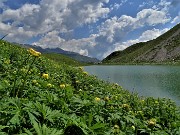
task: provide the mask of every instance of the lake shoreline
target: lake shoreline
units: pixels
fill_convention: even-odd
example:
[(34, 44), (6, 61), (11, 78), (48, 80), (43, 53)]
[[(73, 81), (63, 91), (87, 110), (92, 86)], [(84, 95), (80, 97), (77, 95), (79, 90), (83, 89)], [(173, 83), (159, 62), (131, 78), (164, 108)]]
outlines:
[(178, 82), (180, 77), (179, 66), (172, 65), (174, 66), (168, 65), (93, 65), (89, 66), (84, 66), (85, 71), (89, 72), (89, 74), (97, 76), (100, 79), (107, 81), (111, 83), (117, 83), (125, 89), (131, 92), (139, 93), (137, 94), (140, 96), (146, 97), (163, 98), (169, 98), (174, 100), (179, 106), (180, 104), (180, 98), (179, 87)]

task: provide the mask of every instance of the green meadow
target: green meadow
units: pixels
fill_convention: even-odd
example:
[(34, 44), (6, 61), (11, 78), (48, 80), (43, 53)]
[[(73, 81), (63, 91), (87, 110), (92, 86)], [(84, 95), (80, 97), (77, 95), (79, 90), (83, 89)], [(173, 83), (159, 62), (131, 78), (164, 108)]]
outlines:
[[(180, 135), (180, 109), (175, 103), (168, 99), (157, 99), (150, 97), (147, 98), (138, 96), (138, 94), (131, 93), (120, 86), (119, 85), (100, 80), (84, 71), (82, 67), (78, 67), (78, 63), (58, 58), (58, 62), (54, 55), (50, 56), (42, 55), (34, 50), (31, 49), (27, 50), (5, 41), (0, 41), (0, 134), (3, 135), (82, 135)], [(76, 66), (71, 66), (72, 62)]]

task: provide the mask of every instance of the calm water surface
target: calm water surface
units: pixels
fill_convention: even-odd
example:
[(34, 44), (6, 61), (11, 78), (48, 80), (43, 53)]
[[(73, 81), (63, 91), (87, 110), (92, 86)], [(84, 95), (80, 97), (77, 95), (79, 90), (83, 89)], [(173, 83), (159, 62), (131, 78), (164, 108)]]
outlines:
[(119, 66), (88, 66), (84, 67), (87, 72), (96, 76), (101, 79), (108, 80), (106, 81), (117, 83), (123, 87), (124, 88), (129, 90), (133, 92), (137, 92), (139, 95), (144, 96), (151, 96), (157, 98), (159, 97), (164, 98), (164, 97), (169, 98), (176, 102), (179, 106), (180, 104), (180, 66), (128, 66), (121, 66), (117, 65)]

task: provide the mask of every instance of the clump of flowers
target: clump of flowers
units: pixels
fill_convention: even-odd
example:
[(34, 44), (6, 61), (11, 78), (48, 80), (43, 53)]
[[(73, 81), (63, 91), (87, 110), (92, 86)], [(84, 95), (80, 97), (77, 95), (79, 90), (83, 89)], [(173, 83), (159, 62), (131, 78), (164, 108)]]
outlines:
[(38, 57), (42, 54), (41, 53), (34, 50), (35, 49), (29, 48), (28, 52), (33, 56)]
[(48, 79), (49, 77), (50, 76), (46, 73), (43, 73), (42, 76), (44, 79)]

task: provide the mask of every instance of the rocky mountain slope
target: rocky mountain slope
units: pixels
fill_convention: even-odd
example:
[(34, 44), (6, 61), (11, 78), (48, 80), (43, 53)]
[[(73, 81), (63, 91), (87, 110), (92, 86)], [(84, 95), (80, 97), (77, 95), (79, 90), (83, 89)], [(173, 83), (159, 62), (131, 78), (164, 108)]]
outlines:
[(142, 62), (151, 63), (159, 63), (166, 62), (179, 61), (180, 59), (180, 24), (178, 24), (167, 32), (155, 39), (147, 42), (143, 42), (135, 44), (129, 47), (122, 51), (117, 51), (112, 53), (103, 60), (103, 63), (144, 63)]

